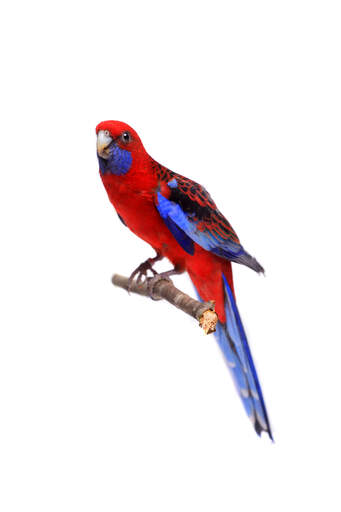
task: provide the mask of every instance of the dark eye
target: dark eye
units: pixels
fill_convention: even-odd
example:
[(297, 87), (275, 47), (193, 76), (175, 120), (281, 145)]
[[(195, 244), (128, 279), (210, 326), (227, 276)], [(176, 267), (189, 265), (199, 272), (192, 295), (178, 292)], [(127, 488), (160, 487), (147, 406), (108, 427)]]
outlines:
[(121, 136), (121, 139), (124, 144), (128, 144), (131, 140), (131, 136), (129, 132), (125, 131), (127, 132), (123, 132)]

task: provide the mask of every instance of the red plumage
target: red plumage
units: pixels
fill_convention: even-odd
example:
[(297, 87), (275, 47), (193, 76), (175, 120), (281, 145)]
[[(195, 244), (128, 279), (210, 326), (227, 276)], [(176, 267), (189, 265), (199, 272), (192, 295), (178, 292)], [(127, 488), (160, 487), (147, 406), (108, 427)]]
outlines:
[[(128, 173), (123, 175), (101, 174), (102, 181), (112, 204), (129, 229), (139, 237), (151, 245), (155, 251), (168, 258), (174, 265), (183, 271), (187, 271), (202, 300), (215, 300), (216, 311), (221, 322), (225, 322), (223, 290), (221, 275), (223, 271), (233, 291), (233, 283), (231, 263), (226, 260), (207, 251), (195, 243), (195, 250), (193, 255), (188, 254), (178, 243), (165, 224), (155, 206), (155, 197), (156, 191), (159, 187), (166, 198), (170, 193), (167, 183), (174, 175), (180, 176), (158, 164), (149, 156), (136, 132), (127, 124), (116, 121), (104, 121), (97, 126), (96, 131), (103, 130), (108, 130), (113, 138), (117, 139), (124, 130), (129, 131), (132, 135), (132, 140), (129, 149), (133, 157), (132, 164)], [(227, 224), (234, 239), (238, 239), (232, 228)], [(201, 196), (201, 202), (205, 206), (205, 198)], [(118, 142), (122, 149), (126, 148), (122, 143)], [(181, 179), (193, 183), (182, 176)], [(214, 208), (214, 202), (209, 198)]]
[(272, 437), (262, 392), (234, 295), (231, 261), (243, 264), (258, 272), (264, 271), (258, 261), (245, 251), (232, 227), (218, 209), (207, 191), (200, 185), (174, 172), (159, 164), (149, 156), (136, 132), (127, 124), (115, 121), (106, 121), (97, 125), (97, 147), (101, 178), (110, 199), (120, 218), (130, 230), (153, 247), (158, 257), (143, 263), (133, 272), (131, 279), (139, 272), (144, 272), (148, 265), (165, 256), (173, 263), (175, 269), (165, 275), (187, 271), (201, 299), (206, 301), (214, 300), (219, 320), (215, 335), (230, 370), (243, 405), (258, 434), (265, 430)]

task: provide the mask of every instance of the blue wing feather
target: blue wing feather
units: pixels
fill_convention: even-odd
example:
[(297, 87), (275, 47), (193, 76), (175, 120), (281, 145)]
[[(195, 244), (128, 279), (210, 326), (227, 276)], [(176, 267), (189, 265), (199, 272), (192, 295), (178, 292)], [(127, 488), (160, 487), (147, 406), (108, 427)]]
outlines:
[(158, 190), (157, 195), (158, 205), (157, 203), (157, 208), (162, 218), (164, 219), (168, 217), (178, 226), (194, 241), (200, 245), (200, 246), (209, 251), (215, 248), (216, 242), (213, 236), (206, 232), (197, 230), (197, 222), (191, 219), (191, 214), (184, 212), (180, 205), (166, 198)]
[[(218, 322), (216, 333), (216, 337), (231, 373), (244, 407), (258, 434), (265, 430), (272, 440), (272, 435), (261, 389), (245, 333), (234, 297), (225, 276), (222, 276), (224, 286), (226, 323)], [(223, 258), (245, 264), (258, 272), (264, 270), (257, 261), (246, 252), (238, 241), (237, 237), (226, 237), (219, 235), (213, 222), (211, 229), (209, 222), (204, 222), (204, 230), (198, 216), (198, 204), (192, 204), (188, 197), (177, 202), (163, 196), (160, 190), (157, 190), (156, 207), (165, 223), (183, 249), (190, 254), (194, 254), (194, 242), (209, 251)], [(177, 190), (177, 181), (174, 177), (167, 185), (173, 190)]]
[(166, 225), (169, 229), (177, 241), (180, 245), (188, 254), (193, 255), (194, 253), (194, 243), (192, 239), (173, 221), (171, 217), (168, 216), (163, 219)]
[[(185, 246), (189, 246), (188, 241), (184, 243), (184, 234), (203, 248), (223, 258), (240, 263), (244, 264), (258, 272), (262, 272), (263, 269), (256, 259), (249, 255), (240, 244), (230, 238), (224, 238), (218, 234), (205, 223), (205, 229), (202, 229), (202, 224), (195, 214), (190, 211), (185, 211), (178, 203), (164, 197), (159, 189), (157, 192), (157, 201), (156, 206), (161, 216), (164, 220), (166, 224), (182, 247), (189, 252)], [(175, 178), (168, 184), (171, 189), (176, 189)], [(181, 230), (181, 236), (175, 231), (174, 224)], [(197, 211), (198, 205), (193, 206), (193, 211)]]

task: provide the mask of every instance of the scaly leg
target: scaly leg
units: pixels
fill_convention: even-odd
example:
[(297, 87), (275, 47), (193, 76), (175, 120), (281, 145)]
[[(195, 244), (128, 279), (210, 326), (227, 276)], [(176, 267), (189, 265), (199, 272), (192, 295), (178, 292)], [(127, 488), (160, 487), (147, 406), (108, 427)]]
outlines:
[(136, 276), (137, 276), (137, 280), (136, 281), (138, 285), (141, 282), (143, 277), (147, 278), (147, 273), (149, 269), (156, 277), (157, 273), (153, 268), (153, 266), (158, 260), (159, 262), (162, 258), (163, 260), (163, 255), (162, 255), (156, 251), (156, 255), (154, 258), (150, 258), (148, 259), (144, 262), (139, 265), (132, 273), (129, 278), (129, 283), (128, 292), (130, 291), (131, 287)]

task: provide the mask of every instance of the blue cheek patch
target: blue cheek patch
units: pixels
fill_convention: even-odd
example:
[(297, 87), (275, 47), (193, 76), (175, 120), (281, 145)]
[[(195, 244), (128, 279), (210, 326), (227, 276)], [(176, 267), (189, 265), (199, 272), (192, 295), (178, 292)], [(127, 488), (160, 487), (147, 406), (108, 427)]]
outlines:
[(122, 175), (126, 174), (129, 170), (131, 166), (132, 162), (132, 156), (130, 151), (122, 149), (115, 145), (111, 151), (110, 156), (107, 160), (102, 158), (98, 156), (101, 174), (106, 174), (108, 173), (116, 175)]

